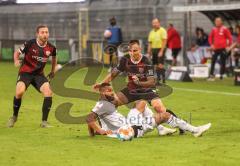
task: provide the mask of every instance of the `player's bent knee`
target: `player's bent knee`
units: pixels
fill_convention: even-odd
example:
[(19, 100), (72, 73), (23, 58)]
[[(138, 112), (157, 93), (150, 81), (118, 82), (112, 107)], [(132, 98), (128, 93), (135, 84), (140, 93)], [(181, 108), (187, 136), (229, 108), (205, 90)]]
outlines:
[(41, 86), (40, 90), (42, 93), (44, 97), (52, 97), (52, 91), (51, 91), (49, 83), (45, 83)]
[(18, 82), (16, 86), (16, 95), (15, 93), (16, 98), (21, 98), (25, 92), (26, 91), (26, 87), (24, 83), (22, 82)]
[(21, 96), (23, 96), (25, 91), (17, 91), (15, 95), (15, 97), (18, 99), (23, 97)]
[(136, 103), (136, 107), (139, 112), (144, 112), (145, 108), (147, 104), (147, 102), (143, 100), (138, 101)]
[(155, 99), (151, 101), (151, 104), (156, 111), (159, 112), (166, 112), (166, 109), (164, 105), (163, 104), (160, 99)]
[(52, 91), (49, 89), (47, 89), (42, 92), (42, 93), (44, 97), (52, 97)]

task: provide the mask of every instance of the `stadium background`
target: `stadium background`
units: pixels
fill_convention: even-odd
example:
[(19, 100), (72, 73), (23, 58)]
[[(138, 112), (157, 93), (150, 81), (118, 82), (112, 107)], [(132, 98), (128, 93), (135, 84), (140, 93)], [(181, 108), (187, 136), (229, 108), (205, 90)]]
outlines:
[[(1, 24), (0, 31), (0, 58), (3, 60), (11, 60), (13, 51), (16, 47), (15, 45), (20, 44), (25, 40), (34, 37), (34, 31), (36, 26), (43, 23), (48, 25), (50, 30), (50, 34), (53, 42), (57, 45), (59, 61), (63, 63), (75, 58), (85, 56), (91, 56), (96, 57), (101, 60), (100, 55), (102, 52), (101, 44), (103, 40), (103, 32), (109, 24), (108, 19), (113, 16), (117, 17), (118, 25), (122, 28), (123, 34), (123, 38), (126, 42), (130, 39), (141, 39), (145, 44), (150, 28), (151, 30), (151, 20), (154, 16), (160, 18), (162, 26), (166, 27), (169, 23), (173, 23), (183, 37), (194, 33), (194, 29), (199, 25), (208, 31), (210, 31), (212, 24), (210, 20), (204, 15), (198, 12), (194, 12), (190, 14), (182, 12), (173, 12), (173, 6), (179, 6), (205, 4), (227, 4), (236, 1), (230, 0), (226, 1), (220, 0), (203, 0), (199, 1), (185, 0), (159, 0), (161, 1), (151, 0), (147, 1), (141, 0), (93, 0), (80, 3), (69, 3), (37, 4), (4, 5), (0, 6), (0, 20)], [(91, 47), (98, 48), (93, 52), (90, 51), (92, 55), (87, 54), (87, 43), (90, 44), (89, 50)], [(190, 25), (189, 20), (191, 20), (191, 27)], [(187, 45), (191, 45), (189, 41)]]

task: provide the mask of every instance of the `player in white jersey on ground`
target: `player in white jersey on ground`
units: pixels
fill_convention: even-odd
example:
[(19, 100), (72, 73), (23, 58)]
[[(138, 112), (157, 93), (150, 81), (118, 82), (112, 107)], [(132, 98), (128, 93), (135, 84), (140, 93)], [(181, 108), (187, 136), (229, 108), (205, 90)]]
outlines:
[[(96, 133), (102, 135), (110, 135), (117, 132), (119, 128), (127, 124), (133, 127), (135, 133), (135, 137), (140, 137), (145, 133), (157, 127), (159, 135), (164, 135), (173, 133), (177, 130), (167, 128), (161, 125), (160, 124), (165, 122), (164, 114), (156, 113), (158, 114), (153, 115), (152, 111), (147, 107), (147, 103), (142, 100), (137, 102), (134, 108), (130, 110), (127, 119), (121, 114), (117, 110), (115, 106), (116, 101), (114, 97), (114, 93), (112, 88), (109, 83), (104, 83), (100, 86), (99, 90), (101, 98), (100, 99), (95, 106), (92, 111), (87, 117), (87, 121), (90, 135), (94, 136)], [(206, 131), (210, 128), (211, 124), (210, 123), (202, 126), (196, 127), (189, 124), (183, 120), (172, 116), (166, 123), (175, 128), (176, 127), (192, 133), (196, 137), (200, 136)], [(96, 122), (99, 117), (101, 128)]]

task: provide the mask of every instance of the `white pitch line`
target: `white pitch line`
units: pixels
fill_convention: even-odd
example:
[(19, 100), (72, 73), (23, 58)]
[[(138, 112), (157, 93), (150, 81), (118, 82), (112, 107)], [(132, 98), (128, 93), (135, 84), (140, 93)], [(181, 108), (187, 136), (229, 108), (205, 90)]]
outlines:
[(197, 92), (201, 93), (214, 94), (226, 95), (231, 96), (240, 96), (240, 93), (236, 93), (224, 92), (211, 91), (198, 89), (194, 89), (182, 88), (177, 88), (173, 87), (174, 90), (178, 90), (192, 92)]

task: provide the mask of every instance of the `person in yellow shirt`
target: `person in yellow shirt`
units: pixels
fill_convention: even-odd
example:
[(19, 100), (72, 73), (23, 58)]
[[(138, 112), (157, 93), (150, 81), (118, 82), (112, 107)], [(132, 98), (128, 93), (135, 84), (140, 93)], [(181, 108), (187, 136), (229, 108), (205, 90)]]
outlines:
[(152, 25), (153, 29), (150, 32), (148, 38), (148, 43), (149, 41), (148, 48), (148, 54), (152, 59), (152, 63), (155, 67), (155, 70), (157, 74), (157, 84), (160, 84), (160, 81), (161, 79), (164, 84), (165, 82), (165, 71), (164, 66), (165, 54), (164, 56), (167, 40), (167, 31), (160, 25), (160, 21), (158, 18), (154, 18), (152, 21)]

